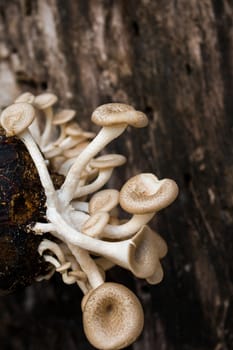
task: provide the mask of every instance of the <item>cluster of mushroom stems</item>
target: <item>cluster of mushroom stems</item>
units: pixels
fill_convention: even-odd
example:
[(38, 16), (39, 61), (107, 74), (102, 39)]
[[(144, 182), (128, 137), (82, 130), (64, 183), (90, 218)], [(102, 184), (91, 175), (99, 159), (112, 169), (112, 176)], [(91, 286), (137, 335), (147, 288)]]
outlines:
[[(43, 239), (37, 250), (47, 262), (53, 265), (53, 269), (45, 276), (41, 276), (38, 280), (50, 278), (56, 270), (60, 273), (64, 282), (68, 284), (77, 283), (84, 294), (82, 304), (84, 331), (91, 344), (100, 349), (121, 349), (132, 343), (141, 333), (143, 326), (143, 310), (137, 297), (125, 286), (115, 283), (105, 282), (105, 272), (116, 264), (129, 270), (138, 278), (146, 279), (149, 284), (158, 284), (163, 279), (163, 271), (160, 261), (167, 253), (167, 246), (162, 237), (147, 225), (157, 212), (171, 204), (178, 194), (178, 187), (172, 179), (159, 179), (151, 173), (142, 173), (129, 179), (119, 191), (106, 186), (115, 168), (127, 162), (124, 156), (117, 154), (98, 155), (105, 146), (123, 133), (127, 126), (139, 128), (144, 127), (149, 123), (145, 114), (126, 104), (112, 103), (99, 106), (93, 113), (91, 119), (97, 125), (102, 127), (98, 134), (83, 131), (75, 119), (75, 110), (66, 109), (54, 113), (54, 105), (58, 98), (50, 92), (35, 96), (30, 93), (24, 93), (17, 98), (14, 103), (1, 113), (0, 122), (7, 136), (16, 136), (24, 143), (37, 169), (46, 197), (46, 222), (36, 222), (29, 234), (42, 235), (49, 232), (55, 240)], [(53, 183), (51, 173), (61, 174), (64, 178), (62, 185), (57, 189)], [(129, 214), (129, 220), (121, 220), (117, 215), (119, 208)]]

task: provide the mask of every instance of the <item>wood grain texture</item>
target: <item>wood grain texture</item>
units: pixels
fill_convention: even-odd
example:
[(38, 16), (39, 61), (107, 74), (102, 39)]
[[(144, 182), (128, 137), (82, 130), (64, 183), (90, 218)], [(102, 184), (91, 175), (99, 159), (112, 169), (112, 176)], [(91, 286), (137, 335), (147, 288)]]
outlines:
[[(233, 270), (232, 258), (233, 244), (233, 150), (232, 146), (233, 110), (233, 5), (231, 0), (141, 0), (137, 1), (83, 0), (18, 0), (8, 1), (0, 0), (0, 106), (5, 107), (20, 92), (29, 90), (36, 93), (46, 90), (52, 91), (60, 97), (60, 106), (78, 109), (78, 119), (83, 127), (90, 128), (90, 114), (97, 105), (107, 102), (116, 101), (130, 103), (147, 114), (150, 120), (149, 128), (139, 130), (130, 129), (107, 149), (121, 153), (128, 157), (128, 166), (118, 171), (114, 179), (114, 184), (119, 187), (125, 179), (141, 171), (154, 173), (161, 177), (170, 177), (176, 180), (180, 188), (180, 194), (176, 203), (159, 214), (153, 224), (168, 242), (170, 254), (164, 259), (165, 278), (161, 285), (152, 287), (141, 281), (136, 281), (125, 271), (116, 268), (108, 277), (134, 288), (142, 301), (146, 317), (144, 333), (132, 348), (150, 350), (229, 350), (233, 348), (233, 284), (232, 280)], [(80, 308), (81, 292), (73, 286), (63, 286), (57, 277), (47, 283), (37, 284), (19, 293), (0, 300), (0, 340), (2, 349), (39, 349), (91, 349), (82, 334)]]

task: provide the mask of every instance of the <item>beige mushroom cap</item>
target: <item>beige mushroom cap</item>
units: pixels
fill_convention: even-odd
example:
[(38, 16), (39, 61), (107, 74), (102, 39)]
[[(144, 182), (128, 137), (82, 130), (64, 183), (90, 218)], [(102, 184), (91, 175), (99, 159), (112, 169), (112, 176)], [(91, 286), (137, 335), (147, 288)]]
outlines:
[(168, 206), (174, 201), (178, 194), (178, 186), (173, 180), (169, 179), (158, 180), (158, 179), (155, 175), (148, 173), (143, 173), (133, 177), (126, 182), (123, 186), (120, 192), (120, 204), (122, 208), (126, 211), (130, 213), (136, 214), (140, 214), (156, 212)]
[(90, 216), (90, 217), (84, 224), (81, 229), (83, 233), (92, 237), (96, 237), (96, 238), (100, 237), (102, 232), (104, 228), (107, 224), (109, 220), (109, 214), (106, 212), (97, 212)]
[(110, 104), (105, 104), (98, 107), (96, 109), (93, 113), (91, 118), (94, 123), (101, 126), (110, 126), (120, 124), (128, 124), (135, 127), (139, 128), (144, 127), (148, 124), (148, 120), (145, 114), (139, 111), (137, 111), (131, 106), (126, 104), (116, 103), (108, 103)]
[(83, 308), (83, 321), (85, 334), (92, 345), (99, 349), (111, 350), (116, 349), (121, 349), (133, 343), (140, 334), (143, 328), (144, 318), (142, 307), (138, 299), (129, 289), (122, 285), (115, 283), (104, 283), (89, 293), (85, 298), (85, 303), (82, 304)]
[(17, 100), (16, 98), (15, 103), (24, 102), (33, 104), (32, 103), (34, 102), (35, 98), (35, 96), (29, 92), (26, 92), (17, 97)]
[(68, 135), (73, 136), (78, 136), (82, 134), (83, 132), (83, 131), (77, 122), (71, 121), (73, 122), (68, 123), (65, 129), (65, 133)]
[(112, 189), (105, 189), (107, 190), (102, 190), (93, 195), (89, 202), (89, 210), (90, 214), (93, 214), (100, 211), (107, 212), (111, 210), (118, 204), (119, 200), (119, 191)]
[[(71, 148), (64, 149), (63, 154), (65, 157), (70, 158), (76, 157), (88, 146), (89, 142), (87, 141), (85, 141), (78, 143), (79, 141), (77, 138), (77, 145)], [(80, 140), (82, 140), (81, 137)], [(84, 137), (83, 140), (85, 140)]]
[(90, 162), (90, 166), (94, 168), (103, 169), (111, 168), (116, 167), (123, 165), (126, 161), (126, 157), (123, 156), (119, 154), (106, 154), (108, 155), (103, 155), (93, 159)]
[(65, 109), (61, 111), (54, 116), (53, 125), (60, 125), (68, 122), (72, 120), (74, 117), (76, 113), (76, 111), (71, 109)]
[(20, 134), (22, 132), (28, 127), (29, 127), (33, 120), (35, 116), (35, 111), (32, 105), (28, 103), (24, 102), (20, 102), (11, 105), (5, 109), (3, 111), (1, 115), (0, 120), (1, 126), (5, 129), (7, 136), (11, 136)]
[(35, 107), (41, 110), (43, 110), (49, 107), (50, 107), (56, 103), (58, 99), (57, 96), (51, 93), (44, 93), (35, 97), (34, 103)]

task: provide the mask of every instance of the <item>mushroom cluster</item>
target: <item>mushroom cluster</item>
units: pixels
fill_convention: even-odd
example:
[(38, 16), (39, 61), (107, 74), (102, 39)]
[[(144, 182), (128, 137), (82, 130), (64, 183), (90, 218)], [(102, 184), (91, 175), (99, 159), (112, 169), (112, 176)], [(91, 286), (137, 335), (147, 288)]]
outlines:
[[(178, 194), (178, 187), (172, 179), (159, 179), (151, 173), (142, 173), (129, 179), (119, 191), (106, 186), (115, 168), (127, 162), (124, 156), (117, 154), (99, 155), (105, 146), (124, 132), (128, 125), (138, 128), (145, 127), (148, 123), (147, 116), (127, 104), (113, 103), (100, 106), (92, 114), (92, 122), (102, 127), (98, 134), (83, 131), (74, 119), (75, 111), (67, 109), (55, 113), (53, 106), (57, 101), (57, 97), (49, 92), (36, 96), (29, 93), (24, 93), (16, 99), (14, 103), (1, 112), (0, 123), (7, 136), (15, 136), (24, 143), (37, 169), (46, 199), (45, 220), (28, 225), (28, 234), (41, 235), (48, 233), (38, 247), (38, 252), (53, 267), (46, 275), (40, 276), (38, 280), (49, 279), (55, 271), (60, 273), (64, 282), (68, 284), (76, 283), (84, 293), (82, 304), (84, 331), (91, 344), (99, 349), (121, 349), (132, 343), (141, 333), (143, 326), (143, 312), (139, 300), (128, 288), (116, 283), (105, 282), (105, 272), (116, 264), (129, 270), (138, 278), (146, 279), (149, 284), (159, 283), (163, 277), (163, 271), (160, 261), (167, 253), (167, 245), (160, 235), (152, 230), (147, 224), (157, 212), (171, 204)], [(117, 214), (119, 207), (130, 215), (129, 220), (121, 220)]]

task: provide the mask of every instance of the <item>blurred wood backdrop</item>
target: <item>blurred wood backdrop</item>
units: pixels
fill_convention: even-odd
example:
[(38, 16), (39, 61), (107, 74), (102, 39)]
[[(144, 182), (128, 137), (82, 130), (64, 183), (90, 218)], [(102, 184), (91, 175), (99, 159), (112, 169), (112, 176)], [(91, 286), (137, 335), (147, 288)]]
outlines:
[[(152, 172), (161, 177), (170, 177), (176, 180), (180, 188), (179, 198), (172, 206), (157, 215), (152, 225), (165, 237), (170, 250), (164, 261), (165, 279), (159, 286), (149, 286), (143, 281), (136, 280), (128, 272), (117, 268), (109, 274), (109, 279), (123, 283), (134, 289), (142, 302), (145, 313), (145, 326), (143, 334), (130, 349), (159, 350), (233, 350), (233, 319), (232, 284), (233, 266), (232, 262), (233, 242), (233, 155), (232, 138), (233, 116), (233, 0), (121, 0), (117, 1), (103, 0), (0, 0), (0, 106), (4, 107), (12, 102), (16, 95), (24, 91), (40, 92), (51, 91), (59, 95), (61, 107), (77, 109), (78, 120), (84, 128), (95, 130), (90, 122), (90, 114), (97, 105), (113, 101), (130, 103), (147, 114), (150, 121), (149, 128), (135, 130), (130, 129), (117, 141), (108, 147), (109, 151), (119, 152), (128, 157), (128, 165), (115, 172), (114, 185), (118, 188), (125, 179), (140, 172)], [(81, 293), (76, 286), (64, 286), (57, 275), (51, 281), (33, 285), (18, 293), (0, 299), (0, 342), (2, 350), (53, 350), (93, 349), (85, 339), (82, 328), (80, 307)]]

